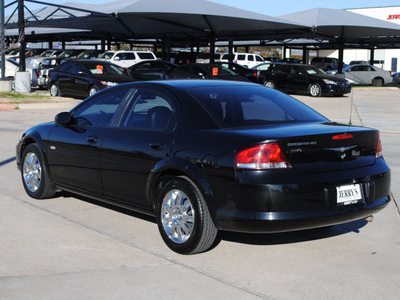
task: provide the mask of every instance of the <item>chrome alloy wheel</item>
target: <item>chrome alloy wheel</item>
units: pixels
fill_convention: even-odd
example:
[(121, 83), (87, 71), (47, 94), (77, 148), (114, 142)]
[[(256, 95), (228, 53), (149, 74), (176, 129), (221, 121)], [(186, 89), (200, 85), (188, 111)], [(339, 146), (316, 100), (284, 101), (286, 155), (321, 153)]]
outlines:
[(312, 86), (311, 84), (310, 91), (311, 96), (315, 97), (319, 96), (320, 92), (320, 88), (318, 84), (313, 84)]
[(164, 197), (162, 202), (161, 213), (162, 223), (164, 231), (168, 235), (169, 239), (176, 243), (181, 244), (186, 242), (190, 237), (194, 228), (195, 214), (191, 201), (183, 191), (177, 189), (173, 189), (168, 192)]
[(39, 189), (41, 181), (42, 175), (42, 170), (39, 159), (38, 158), (35, 153), (31, 152), (29, 152), (25, 157), (23, 167), (23, 176), (25, 183), (26, 187), (32, 192), (36, 192)]
[(52, 84), (50, 88), (50, 95), (53, 96), (58, 96), (59, 94), (59, 90), (57, 85), (56, 84)]

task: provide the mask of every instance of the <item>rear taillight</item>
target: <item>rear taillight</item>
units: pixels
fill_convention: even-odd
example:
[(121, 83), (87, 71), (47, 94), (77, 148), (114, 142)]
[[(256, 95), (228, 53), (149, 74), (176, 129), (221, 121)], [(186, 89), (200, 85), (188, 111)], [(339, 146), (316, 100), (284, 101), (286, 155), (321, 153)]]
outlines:
[(353, 138), (353, 134), (345, 133), (343, 134), (339, 134), (332, 137), (333, 140), (340, 140)]
[(249, 148), (241, 151), (237, 154), (235, 167), (238, 169), (264, 170), (269, 169), (285, 169), (292, 168), (292, 165), (291, 165), (282, 151), (278, 143), (266, 143)]
[(375, 157), (378, 158), (382, 157), (383, 156), (382, 151), (382, 146), (379, 134), (378, 136), (378, 139), (376, 149), (376, 153)]
[(258, 76), (256, 69), (253, 74), (253, 75), (256, 79)]

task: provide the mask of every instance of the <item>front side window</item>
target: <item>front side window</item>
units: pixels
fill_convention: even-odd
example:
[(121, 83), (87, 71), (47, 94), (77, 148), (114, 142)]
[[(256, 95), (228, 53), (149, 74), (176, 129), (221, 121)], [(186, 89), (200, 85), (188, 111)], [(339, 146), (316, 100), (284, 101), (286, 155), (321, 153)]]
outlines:
[(124, 128), (135, 129), (158, 130), (165, 130), (173, 128), (175, 124), (175, 113), (170, 100), (166, 97), (156, 92), (145, 90), (139, 90), (135, 95), (128, 110), (122, 121), (120, 126)]
[(110, 126), (112, 122), (115, 113), (120, 104), (125, 98), (130, 91), (130, 89), (125, 88), (123, 89), (115, 89), (112, 91), (107, 91), (106, 93), (102, 93), (77, 108), (73, 113), (74, 120), (76, 125), (81, 126), (92, 126), (99, 127)]

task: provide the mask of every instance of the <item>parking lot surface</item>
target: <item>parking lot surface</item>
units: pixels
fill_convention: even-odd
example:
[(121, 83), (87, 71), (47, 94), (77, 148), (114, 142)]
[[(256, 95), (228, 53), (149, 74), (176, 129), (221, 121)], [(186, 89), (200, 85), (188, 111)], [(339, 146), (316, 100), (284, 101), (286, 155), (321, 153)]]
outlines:
[[(250, 235), (222, 232), (220, 243), (210, 251), (199, 255), (185, 256), (171, 252), (161, 239), (154, 219), (74, 195), (64, 194), (57, 198), (46, 200), (33, 200), (26, 195), (15, 162), (15, 146), (23, 131), (34, 124), (53, 120), (55, 113), (71, 109), (76, 103), (68, 102), (49, 105), (21, 104), (19, 110), (0, 110), (0, 299), (163, 299), (170, 298), (215, 299), (398, 299), (398, 285), (400, 281), (400, 217), (394, 202), (376, 215), (372, 224), (362, 220), (322, 229), (279, 234)], [(338, 98), (331, 97), (317, 98), (294, 96), (333, 120), (348, 123), (351, 118), (353, 124), (378, 128), (381, 132), (384, 156), (392, 170), (392, 189), (395, 199), (400, 197), (400, 159), (398, 153), (400, 146), (400, 88), (365, 89), (355, 89), (351, 95)]]

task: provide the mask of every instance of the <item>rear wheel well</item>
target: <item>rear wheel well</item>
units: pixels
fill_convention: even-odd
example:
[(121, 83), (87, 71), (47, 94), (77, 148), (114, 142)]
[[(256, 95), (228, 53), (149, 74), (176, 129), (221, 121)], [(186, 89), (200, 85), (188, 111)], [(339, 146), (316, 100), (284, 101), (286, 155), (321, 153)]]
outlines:
[(385, 82), (383, 78), (378, 76), (379, 77), (375, 77), (372, 81), (372, 85), (375, 86), (382, 86)]
[(150, 191), (149, 195), (152, 206), (154, 210), (156, 209), (158, 196), (160, 192), (164, 186), (168, 182), (173, 178), (181, 176), (185, 176), (189, 178), (189, 179), (193, 181), (193, 179), (187, 174), (177, 169), (170, 169), (157, 176), (157, 178), (155, 179), (150, 187)]

